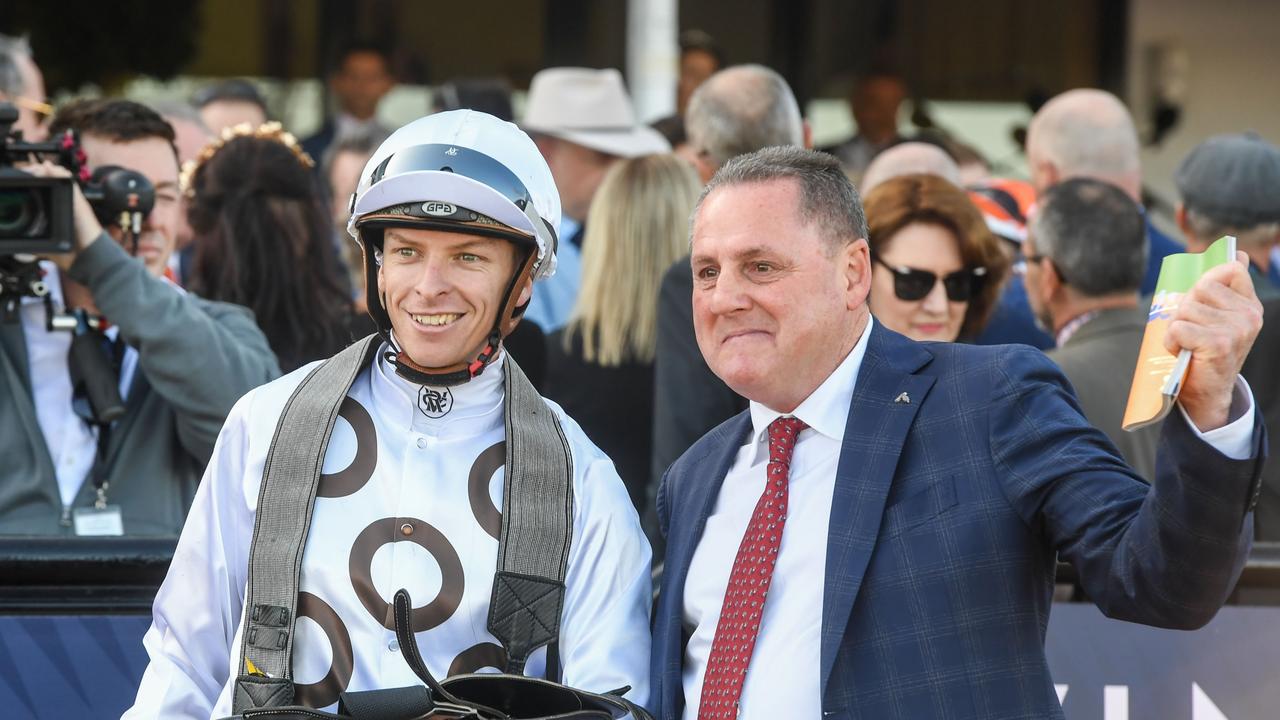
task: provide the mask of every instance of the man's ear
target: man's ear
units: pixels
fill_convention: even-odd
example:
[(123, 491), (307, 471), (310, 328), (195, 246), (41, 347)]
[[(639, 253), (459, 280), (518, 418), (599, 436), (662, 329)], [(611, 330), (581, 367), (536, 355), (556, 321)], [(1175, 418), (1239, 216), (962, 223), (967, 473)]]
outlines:
[(1032, 179), (1032, 183), (1041, 193), (1050, 188), (1058, 184), (1062, 179), (1062, 175), (1058, 167), (1051, 161), (1041, 157), (1033, 166), (1029, 168)]
[(808, 120), (804, 119), (802, 122), (802, 127), (803, 147), (806, 149), (813, 149), (813, 138), (812, 127)]
[(1038, 284), (1042, 303), (1046, 304), (1054, 297), (1058, 294), (1059, 290), (1063, 288), (1064, 284), (1055, 264), (1049, 261), (1044, 260), (1040, 260), (1040, 280)]
[(690, 143), (685, 142), (680, 144), (673, 149), (673, 154), (688, 164), (701, 178), (701, 169), (698, 163), (697, 152)]
[(1044, 164), (1044, 171), (1048, 181), (1046, 187), (1053, 187), (1063, 181), (1062, 173), (1058, 167), (1054, 163), (1046, 161)]
[(1189, 238), (1191, 235), (1191, 231), (1184, 202), (1178, 202), (1176, 206), (1174, 215), (1176, 224), (1185, 237)]
[(710, 155), (705, 151), (698, 151), (693, 154), (693, 161), (694, 167), (703, 185), (706, 185), (714, 175), (717, 169), (710, 161)]
[(868, 242), (864, 239), (858, 239), (850, 243), (845, 244), (840, 250), (840, 266), (844, 275), (847, 300), (847, 309), (854, 310), (865, 303), (869, 294), (871, 283), (871, 265)]

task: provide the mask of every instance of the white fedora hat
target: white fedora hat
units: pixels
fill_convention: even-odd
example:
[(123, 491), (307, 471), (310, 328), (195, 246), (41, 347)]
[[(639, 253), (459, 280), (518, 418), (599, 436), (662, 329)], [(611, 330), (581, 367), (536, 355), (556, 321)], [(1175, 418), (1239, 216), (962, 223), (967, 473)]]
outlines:
[(615, 69), (598, 69), (561, 67), (541, 70), (532, 78), (522, 126), (527, 132), (549, 135), (614, 156), (628, 157), (671, 152), (671, 146), (660, 133), (646, 126), (637, 124), (633, 107), (625, 89), (621, 74)]

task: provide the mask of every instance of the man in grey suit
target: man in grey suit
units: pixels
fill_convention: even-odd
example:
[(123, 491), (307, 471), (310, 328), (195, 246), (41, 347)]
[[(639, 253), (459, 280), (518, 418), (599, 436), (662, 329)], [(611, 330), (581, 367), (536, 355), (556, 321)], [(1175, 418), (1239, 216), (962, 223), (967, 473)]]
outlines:
[(1259, 299), (1265, 302), (1280, 299), (1280, 286), (1273, 281), (1276, 268), (1272, 268), (1272, 251), (1280, 241), (1280, 195), (1275, 191), (1280, 183), (1280, 148), (1252, 133), (1214, 135), (1196, 146), (1181, 162), (1174, 177), (1181, 199), (1177, 206), (1175, 220), (1183, 232), (1190, 252), (1201, 252), (1224, 234), (1237, 237), (1237, 248), (1249, 255), (1250, 271)]
[[(1224, 233), (1236, 236), (1238, 248), (1249, 256), (1249, 269), (1256, 293), (1264, 306), (1264, 328), (1243, 369), (1243, 376), (1251, 384), (1272, 438), (1280, 431), (1280, 307), (1280, 286), (1273, 281), (1278, 270), (1272, 256), (1280, 241), (1280, 175), (1280, 148), (1252, 133), (1214, 135), (1196, 146), (1180, 164), (1174, 178), (1181, 197), (1175, 218), (1186, 239), (1189, 251), (1201, 252)], [(1271, 461), (1264, 466), (1262, 490), (1256, 524), (1257, 540), (1280, 541), (1280, 461)]]
[(1146, 269), (1147, 249), (1144, 220), (1136, 204), (1122, 190), (1101, 181), (1081, 178), (1062, 182), (1044, 193), (1030, 224), (1024, 247), (1026, 259), (1026, 285), (1031, 306), (1044, 330), (1056, 334), (1056, 349), (1048, 353), (1072, 382), (1086, 418), (1110, 438), (1127, 462), (1146, 479), (1154, 477), (1159, 425), (1127, 433), (1120, 428), (1146, 322), (1146, 313), (1140, 306), (1138, 292)]
[[(692, 307), (693, 280), (689, 255), (678, 259), (665, 273), (660, 288), (655, 366), (651, 501), (644, 520), (657, 556), (661, 556), (661, 535), (657, 532), (653, 504), (659, 481), (670, 464), (706, 432), (747, 407), (747, 400), (734, 392), (710, 370), (699, 351), (694, 334)], [(731, 158), (767, 147), (789, 145), (810, 147), (810, 137), (791, 88), (779, 74), (764, 66), (750, 64), (729, 67), (714, 74), (694, 92), (685, 119), (695, 169), (705, 184)]]
[[(163, 276), (172, 249), (179, 210), (178, 166), (172, 127), (150, 108), (125, 100), (77, 102), (60, 110), (50, 129), (55, 136), (69, 128), (78, 131), (90, 170), (114, 165), (142, 173), (155, 188), (155, 204), (131, 238), (114, 226), (104, 229), (78, 187), (74, 190), (73, 251), (41, 263), (50, 292), (43, 298), (22, 297), (17, 320), (0, 325), (0, 535), (178, 535), (226, 414), (242, 394), (280, 374), (274, 355), (248, 309), (189, 295)], [(77, 311), (100, 322), (100, 330), (88, 330), (86, 346), (108, 378), (96, 386), (119, 389), (118, 418), (89, 401), (75, 370), (87, 364), (69, 361), (72, 333), (47, 327), (49, 315), (64, 316)], [(48, 163), (27, 168), (36, 175), (68, 177), (67, 170)]]

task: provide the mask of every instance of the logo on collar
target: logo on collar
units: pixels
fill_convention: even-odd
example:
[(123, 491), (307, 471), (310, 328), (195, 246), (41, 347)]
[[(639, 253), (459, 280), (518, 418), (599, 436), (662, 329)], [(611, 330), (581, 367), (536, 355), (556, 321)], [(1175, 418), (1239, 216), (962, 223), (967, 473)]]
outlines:
[(452, 408), (454, 399), (449, 388), (436, 389), (424, 386), (420, 389), (418, 399), (418, 409), (428, 418), (438, 419), (448, 414)]

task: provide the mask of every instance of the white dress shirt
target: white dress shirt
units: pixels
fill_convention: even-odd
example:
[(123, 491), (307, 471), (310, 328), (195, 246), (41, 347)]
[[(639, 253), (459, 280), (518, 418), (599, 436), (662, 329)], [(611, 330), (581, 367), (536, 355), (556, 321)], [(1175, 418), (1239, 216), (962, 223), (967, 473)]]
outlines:
[[(20, 313), (27, 353), (28, 367), (37, 420), (53, 465), (63, 507), (70, 507), (94, 465), (97, 448), (97, 429), (79, 417), (72, 408), (73, 389), (69, 373), (68, 356), (73, 335), (67, 331), (47, 329), (46, 311), (43, 298), (24, 297), (21, 301)], [(66, 312), (60, 278), (56, 265), (49, 261), (40, 261), (55, 313)], [(119, 389), (122, 399), (126, 400), (137, 362), (137, 351), (126, 345), (121, 368)], [(119, 329), (112, 326), (105, 335), (114, 342)]]
[[(300, 606), (293, 657), (294, 682), (318, 683), (330, 673), (338, 637), (345, 637), (353, 655), (347, 691), (421, 685), (402, 656), (395, 637), (361, 600), (361, 587), (388, 603), (398, 588), (407, 588), (419, 609), (440, 598), (453, 598), (457, 605), (437, 612), (438, 623), (416, 634), (425, 664), (438, 679), (457, 669), (493, 668), (500, 646), (486, 628), (497, 555), (496, 523), (503, 492), (502, 452), (484, 452), (504, 441), (503, 355), (478, 378), (448, 390), (448, 400), (434, 404), (433, 418), (420, 409), (419, 386), (402, 379), (382, 360), (358, 376), (347, 397), (367, 413), (368, 421), (339, 416), (321, 468), (327, 476), (357, 467), (358, 451), (377, 448), (365, 481), (347, 479), (344, 494), (317, 497), (302, 562), (300, 589), (331, 609), (328, 631)], [(282, 407), (314, 363), (250, 392), (232, 408), (198, 491), (167, 576), (155, 600), (153, 624), (143, 640), (151, 660), (127, 718), (214, 718), (230, 715), (232, 685), (238, 672), (248, 561), (263, 467)], [(559, 649), (564, 683), (601, 693), (630, 684), (629, 700), (642, 704), (647, 700), (649, 664), (650, 551), (627, 492), (611, 463), (558, 407), (553, 406), (570, 445), (574, 478), (574, 518)], [(525, 673), (541, 677), (547, 664), (544, 648), (530, 657)], [(361, 560), (357, 538), (385, 538), (366, 560)], [(476, 477), (486, 485), (476, 496), (468, 492)], [(401, 534), (403, 523), (411, 524), (411, 538)], [(490, 506), (477, 505), (473, 497), (488, 498)]]
[[(799, 434), (790, 466), (788, 513), (751, 663), (745, 678), (739, 705), (741, 718), (822, 718), (820, 678), (821, 627), (825, 587), (827, 538), (838, 463), (852, 396), (874, 322), (870, 320), (857, 343), (833, 373), (790, 414), (810, 426)], [(690, 631), (683, 664), (684, 719), (693, 720), (698, 716), (703, 680), (734, 559), (765, 482), (768, 459), (767, 426), (782, 414), (753, 401), (749, 406), (753, 431), (729, 468), (690, 564), (683, 597), (683, 623)], [(1248, 410), (1233, 423), (1200, 436), (1225, 455), (1239, 460), (1248, 457), (1252, 448), (1253, 402), (1246, 385), (1239, 379), (1236, 390), (1248, 396)]]
[[(739, 700), (743, 718), (821, 718), (819, 661), (827, 536), (838, 461), (852, 394), (870, 335), (870, 321), (859, 340), (834, 372), (791, 413), (810, 427), (799, 434), (791, 460), (787, 517), (753, 655)], [(758, 500), (765, 487), (768, 458), (767, 426), (783, 414), (751, 401), (752, 434), (746, 444), (740, 448), (722, 486), (693, 557), (684, 590), (683, 623), (693, 630), (685, 651), (683, 682), (685, 701), (684, 718), (693, 719), (698, 715), (703, 680), (734, 559)]]
[[(348, 113), (340, 111), (334, 115), (334, 139), (368, 137), (376, 141), (379, 141), (390, 133), (389, 129), (381, 123), (375, 115), (363, 120), (358, 119)], [(322, 159), (316, 158), (317, 163)]]

